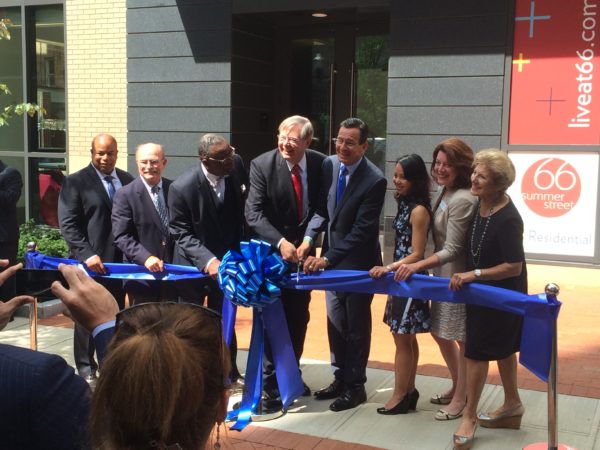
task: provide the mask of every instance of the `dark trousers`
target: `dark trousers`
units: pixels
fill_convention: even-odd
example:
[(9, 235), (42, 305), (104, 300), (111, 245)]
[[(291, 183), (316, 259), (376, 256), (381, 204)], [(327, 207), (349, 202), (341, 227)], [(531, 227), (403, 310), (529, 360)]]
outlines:
[(332, 363), (335, 377), (351, 388), (360, 387), (366, 383), (366, 371), (370, 350), (372, 323), (370, 306), (373, 298), (373, 294), (331, 292), (327, 290), (326, 294), (327, 316), (327, 327)]
[[(310, 318), (309, 306), (311, 298), (311, 291), (288, 289), (282, 289), (281, 294), (281, 298), (292, 346), (298, 365), (303, 352), (308, 322)], [(273, 392), (273, 388), (277, 388), (277, 384), (271, 349), (267, 339), (265, 342), (264, 384), (264, 389), (268, 392)]]
[[(220, 314), (222, 313), (224, 295), (217, 282), (211, 278), (202, 278), (198, 279), (180, 280), (176, 281), (177, 291), (180, 301), (204, 305)], [(237, 340), (235, 331), (234, 329), (229, 348), (231, 365), (230, 378), (233, 382), (241, 376), (237, 366)]]
[[(18, 241), (10, 241), (6, 242), (0, 242), (0, 259), (9, 259), (9, 265), (12, 265), (16, 264), (16, 259), (18, 247)], [(15, 278), (11, 276), (0, 288), (0, 301), (6, 301), (12, 299), (15, 295)], [(0, 272), (4, 270), (4, 268), (0, 268)]]
[(176, 286), (174, 281), (145, 280), (137, 281), (129, 280), (124, 282), (124, 288), (129, 300), (129, 304), (130, 306), (141, 303), (156, 302), (162, 302), (169, 301), (176, 302), (178, 298)]
[[(76, 323), (74, 330), (74, 358), (78, 373), (82, 376), (87, 376), (98, 371), (98, 363), (94, 360), (95, 347), (91, 333)], [(106, 288), (116, 299), (120, 309), (123, 309), (125, 304), (125, 293), (122, 280), (97, 277), (94, 279)]]

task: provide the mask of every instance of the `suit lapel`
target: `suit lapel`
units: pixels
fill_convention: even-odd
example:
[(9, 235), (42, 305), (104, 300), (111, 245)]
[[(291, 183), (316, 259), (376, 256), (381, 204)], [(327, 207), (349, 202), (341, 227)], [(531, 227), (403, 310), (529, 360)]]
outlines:
[(142, 206), (142, 211), (148, 211), (154, 223), (159, 230), (163, 230), (163, 226), (153, 201), (144, 184), (141, 178), (137, 178), (134, 182), (135, 182), (135, 192), (139, 199)]
[(100, 195), (108, 209), (112, 211), (112, 203), (105, 188), (103, 183), (100, 179), (95, 169), (91, 163), (87, 167), (86, 173), (90, 181), (90, 186)]
[(217, 214), (217, 206), (215, 202), (215, 197), (213, 189), (208, 181), (205, 176), (201, 167), (199, 167), (198, 174), (198, 182), (199, 194), (203, 199), (203, 203), (206, 202), (211, 206), (207, 208), (202, 208), (201, 214), (207, 211), (213, 222), (217, 225), (216, 229), (220, 230)]
[(285, 197), (290, 200), (286, 203), (291, 205), (291, 209), (294, 213), (297, 218), (298, 216), (298, 209), (297, 205), (291, 177), (291, 173), (289, 169), (286, 161), (282, 157), (278, 150), (276, 157), (277, 163), (277, 184), (279, 188)]
[[(366, 161), (364, 157), (363, 158), (353, 173), (352, 173), (344, 191), (342, 198), (335, 208), (332, 218), (333, 222), (341, 209), (347, 201), (353, 194), (360, 182), (360, 176), (364, 169), (366, 165)], [(335, 176), (331, 186), (335, 186), (333, 192), (334, 199), (333, 203), (335, 206), (335, 197), (337, 189), (337, 182), (339, 175), (339, 167), (340, 165), (338, 160), (337, 167), (338, 171), (334, 171)]]

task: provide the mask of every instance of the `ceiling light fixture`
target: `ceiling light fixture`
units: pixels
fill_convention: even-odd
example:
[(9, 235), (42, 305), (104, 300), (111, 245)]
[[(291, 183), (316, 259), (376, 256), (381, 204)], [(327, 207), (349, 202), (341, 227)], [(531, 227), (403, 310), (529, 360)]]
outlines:
[(328, 16), (328, 14), (324, 12), (313, 12), (312, 15), (312, 17), (319, 18), (324, 18)]

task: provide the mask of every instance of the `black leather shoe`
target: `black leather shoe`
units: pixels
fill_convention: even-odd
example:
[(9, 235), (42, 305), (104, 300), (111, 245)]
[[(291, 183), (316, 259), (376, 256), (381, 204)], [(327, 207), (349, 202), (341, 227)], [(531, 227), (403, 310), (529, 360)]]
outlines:
[(340, 396), (343, 392), (345, 388), (344, 384), (341, 380), (335, 379), (330, 385), (326, 387), (315, 392), (314, 396), (316, 400), (327, 400), (334, 399)]
[(303, 387), (304, 389), (302, 395), (303, 397), (307, 397), (311, 396), (311, 390), (306, 383), (303, 382)]
[(283, 407), (282, 402), (280, 398), (264, 398), (262, 401), (262, 412), (265, 413), (271, 413), (282, 410)]
[(411, 398), (410, 394), (406, 394), (404, 398), (392, 408), (388, 409), (384, 407), (377, 408), (377, 413), (384, 415), (393, 415), (404, 414), (408, 413), (409, 407), (411, 402)]
[(410, 399), (410, 403), (409, 404), (408, 409), (411, 410), (415, 411), (420, 395), (419, 391), (415, 388), (413, 391), (408, 394)]
[(359, 387), (361, 388), (346, 389), (343, 394), (332, 403), (328, 408), (332, 411), (337, 412), (353, 408), (365, 402), (367, 397), (364, 387)]

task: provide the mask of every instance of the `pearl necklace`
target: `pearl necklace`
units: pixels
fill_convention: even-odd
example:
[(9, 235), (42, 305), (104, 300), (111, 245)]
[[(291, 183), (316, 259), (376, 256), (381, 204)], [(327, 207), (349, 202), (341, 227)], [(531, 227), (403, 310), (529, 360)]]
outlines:
[(481, 255), (481, 249), (490, 220), (492, 215), (494, 211), (493, 205), (489, 210), (488, 216), (485, 220), (485, 224), (483, 230), (479, 243), (476, 249), (474, 244), (475, 238), (475, 232), (479, 222), (480, 218), (480, 202), (478, 202), (478, 206), (475, 218), (475, 220), (471, 235), (471, 254), (473, 263), (475, 268), (478, 268), (479, 266)]

